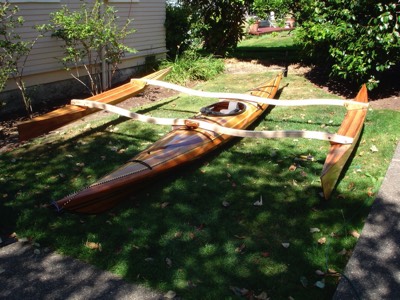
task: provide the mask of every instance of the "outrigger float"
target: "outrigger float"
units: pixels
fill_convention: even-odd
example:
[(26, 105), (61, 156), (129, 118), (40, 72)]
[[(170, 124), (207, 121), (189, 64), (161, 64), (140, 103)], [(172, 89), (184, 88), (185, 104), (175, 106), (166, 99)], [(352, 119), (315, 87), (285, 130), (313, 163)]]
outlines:
[[(218, 148), (235, 137), (268, 138), (276, 138), (299, 137), (329, 141), (331, 146), (323, 168), (321, 179), (324, 197), (328, 199), (337, 182), (346, 162), (350, 156), (360, 136), (368, 106), (367, 89), (363, 86), (354, 101), (317, 99), (307, 100), (273, 100), (278, 90), (282, 75), (280, 74), (248, 94), (218, 93), (210, 93), (190, 89), (162, 81), (144, 78), (131, 81), (136, 85), (154, 85), (172, 89), (191, 95), (221, 99), (220, 101), (202, 108), (196, 116), (186, 119), (157, 118), (139, 114), (108, 104), (90, 100), (72, 100), (71, 104), (78, 106), (97, 110), (101, 109), (140, 121), (156, 124), (173, 126), (173, 130), (149, 147), (131, 159), (127, 163), (88, 187), (52, 203), (58, 211), (67, 211), (79, 213), (96, 214), (111, 209), (135, 190), (158, 175), (165, 173), (199, 158)], [(269, 105), (288, 105), (292, 106), (307, 105), (336, 105), (345, 106), (348, 110), (343, 122), (337, 134), (312, 131), (259, 131), (245, 130), (263, 114)]]
[[(47, 133), (98, 111), (99, 109), (73, 105), (71, 104), (34, 118), (28, 121), (20, 123), (17, 126), (20, 141), (25, 141)], [(139, 81), (135, 80), (91, 97), (86, 99), (90, 101), (95, 101), (108, 104), (117, 104), (144, 91), (147, 86), (145, 81)], [(170, 68), (166, 68), (150, 74), (142, 78), (144, 79), (162, 79), (170, 72)]]

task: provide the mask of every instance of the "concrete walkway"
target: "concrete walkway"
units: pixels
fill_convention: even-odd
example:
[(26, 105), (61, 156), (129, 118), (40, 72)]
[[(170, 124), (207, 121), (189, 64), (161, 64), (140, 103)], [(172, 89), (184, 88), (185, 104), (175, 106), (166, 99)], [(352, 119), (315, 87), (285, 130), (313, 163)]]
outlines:
[(39, 299), (43, 300), (58, 299), (72, 299), (76, 300), (81, 299), (137, 299), (139, 300), (162, 299), (161, 295), (144, 287), (129, 283), (109, 272), (102, 271), (92, 266), (77, 260), (59, 255), (49, 251), (43, 251), (39, 254), (34, 253), (35, 248), (26, 243), (16, 242), (0, 249), (0, 299), (13, 299), (17, 300), (26, 299)]
[(373, 300), (382, 299), (400, 299), (400, 144), (398, 144), (395, 154), (386, 174), (385, 178), (362, 231), (361, 236), (346, 267), (345, 274), (347, 278), (342, 278), (333, 299), (337, 300), (342, 299), (350, 300), (353, 299)]

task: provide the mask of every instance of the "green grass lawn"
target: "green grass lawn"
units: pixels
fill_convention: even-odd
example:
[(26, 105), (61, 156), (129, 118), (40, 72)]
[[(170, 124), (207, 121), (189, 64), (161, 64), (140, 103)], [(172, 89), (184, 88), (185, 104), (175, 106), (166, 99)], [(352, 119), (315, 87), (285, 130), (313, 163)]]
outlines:
[[(369, 110), (359, 148), (330, 202), (321, 200), (319, 175), (329, 146), (326, 142), (301, 139), (260, 140), (252, 139), (237, 139), (216, 153), (157, 180), (151, 185), (140, 191), (133, 191), (131, 197), (110, 212), (94, 216), (77, 215), (65, 213), (60, 215), (43, 206), (91, 183), (121, 165), (171, 129), (165, 127), (138, 123), (114, 116), (107, 117), (42, 138), (38, 138), (18, 149), (0, 155), (0, 227), (14, 228), (19, 237), (29, 237), (41, 245), (72, 256), (117, 274), (129, 281), (143, 284), (162, 291), (173, 290), (185, 299), (238, 299), (234, 292), (244, 288), (257, 295), (264, 291), (273, 299), (331, 299), (338, 280), (338, 274), (317, 275), (316, 270), (342, 272), (357, 240), (353, 231), (361, 232), (366, 217), (384, 176), (398, 141), (398, 128), (400, 112)], [(292, 108), (276, 107), (257, 124), (257, 130), (302, 129), (335, 132), (344, 117), (345, 109), (325, 106)], [(149, 115), (167, 117), (190, 117), (200, 108), (214, 100), (180, 95), (134, 110)], [(195, 88), (210, 91), (244, 92), (270, 78), (272, 73), (259, 74), (224, 74), (208, 82), (200, 84)], [(303, 76), (290, 75), (282, 81), (280, 99), (333, 97), (309, 82)], [(86, 242), (101, 243), (101, 250), (87, 248)], [(314, 161), (299, 161), (301, 155), (313, 155)], [(317, 282), (324, 282), (324, 289), (313, 286)], [(263, 206), (253, 205), (262, 198)], [(370, 150), (374, 145), (379, 151)]]
[(263, 61), (267, 61), (271, 63), (284, 63), (282, 62), (292, 63), (299, 62), (299, 58), (298, 54), (299, 50), (298, 46), (294, 42), (295, 31), (289, 31), (291, 32), (286, 32), (267, 34), (259, 36), (249, 36), (242, 41), (238, 46), (233, 55), (234, 56), (241, 59), (258, 59)]

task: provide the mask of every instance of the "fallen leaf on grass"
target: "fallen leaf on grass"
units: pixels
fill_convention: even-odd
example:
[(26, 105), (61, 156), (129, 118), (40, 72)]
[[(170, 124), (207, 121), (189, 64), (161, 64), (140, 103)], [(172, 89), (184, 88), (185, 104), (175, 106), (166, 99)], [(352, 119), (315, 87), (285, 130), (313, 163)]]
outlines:
[(358, 239), (359, 239), (360, 235), (356, 230), (352, 230), (350, 233), (352, 236)]
[(378, 152), (379, 151), (377, 147), (374, 145), (372, 145), (370, 149), (371, 152)]
[(172, 267), (172, 260), (170, 258), (166, 258), (165, 261), (168, 267)]
[(325, 238), (327, 237), (323, 237), (319, 239), (318, 240), (318, 244), (322, 245), (325, 244), (327, 239)]
[(92, 250), (97, 250), (102, 251), (102, 247), (100, 243), (92, 242), (88, 242), (88, 240), (85, 244), (86, 247)]
[(314, 285), (319, 288), (321, 289), (325, 288), (325, 284), (324, 280), (319, 281), (315, 282), (315, 284)]
[(164, 209), (165, 208), (169, 205), (169, 202), (164, 202), (160, 204), (160, 207)]
[(291, 171), (295, 171), (297, 168), (296, 164), (292, 164), (289, 168), (288, 170)]
[(264, 291), (262, 292), (258, 295), (255, 295), (254, 298), (256, 299), (263, 300), (267, 300), (269, 299), (267, 293)]
[(231, 286), (229, 287), (232, 292), (237, 296), (242, 296), (246, 295), (249, 291), (248, 289), (242, 288)]
[(246, 245), (245, 244), (241, 244), (240, 246), (235, 249), (236, 254), (237, 253), (241, 253), (239, 254), (243, 253), (244, 248), (245, 250)]
[(262, 196), (261, 194), (260, 198), (261, 199), (253, 203), (254, 206), (262, 206), (263, 205), (263, 201)]
[(330, 237), (335, 238), (337, 238), (341, 236), (340, 234), (333, 232), (330, 234)]
[(238, 239), (245, 239), (246, 237), (247, 236), (234, 235), (234, 237), (236, 237)]
[(175, 292), (171, 290), (169, 290), (165, 295), (164, 293), (164, 298), (168, 299), (172, 299), (176, 297), (176, 292)]
[(369, 187), (367, 193), (367, 194), (369, 197), (373, 197), (375, 194), (375, 192), (374, 192), (372, 187)]
[(310, 233), (315, 233), (320, 232), (320, 229), (318, 228), (310, 228)]
[(230, 203), (226, 201), (223, 201), (222, 204), (223, 207), (229, 207), (230, 205)]
[(328, 270), (328, 274), (335, 275), (339, 274), (338, 273), (336, 270), (329, 268)]
[(181, 238), (183, 234), (181, 231), (177, 231), (179, 232), (175, 232), (174, 237), (175, 238)]

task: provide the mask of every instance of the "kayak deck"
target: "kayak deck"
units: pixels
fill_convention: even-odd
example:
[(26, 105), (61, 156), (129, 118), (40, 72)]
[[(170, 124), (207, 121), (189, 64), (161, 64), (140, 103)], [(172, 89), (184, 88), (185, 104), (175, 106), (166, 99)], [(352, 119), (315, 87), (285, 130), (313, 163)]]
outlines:
[[(70, 195), (54, 203), (58, 210), (66, 210), (74, 212), (95, 214), (103, 212), (113, 207), (120, 201), (124, 199), (136, 189), (141, 187), (144, 183), (159, 175), (204, 156), (234, 138), (230, 135), (221, 134), (208, 130), (186, 126), (176, 126), (172, 131), (133, 158), (124, 165), (92, 185), (76, 193)], [(245, 129), (261, 116), (268, 106), (267, 104), (247, 103), (221, 100), (213, 105), (211, 109), (216, 113), (200, 113), (191, 119), (195, 121), (200, 120), (232, 128)], [(282, 74), (253, 91), (251, 94), (262, 97), (274, 97), (278, 89)], [(241, 111), (234, 113), (226, 112), (233, 103), (242, 107)]]

